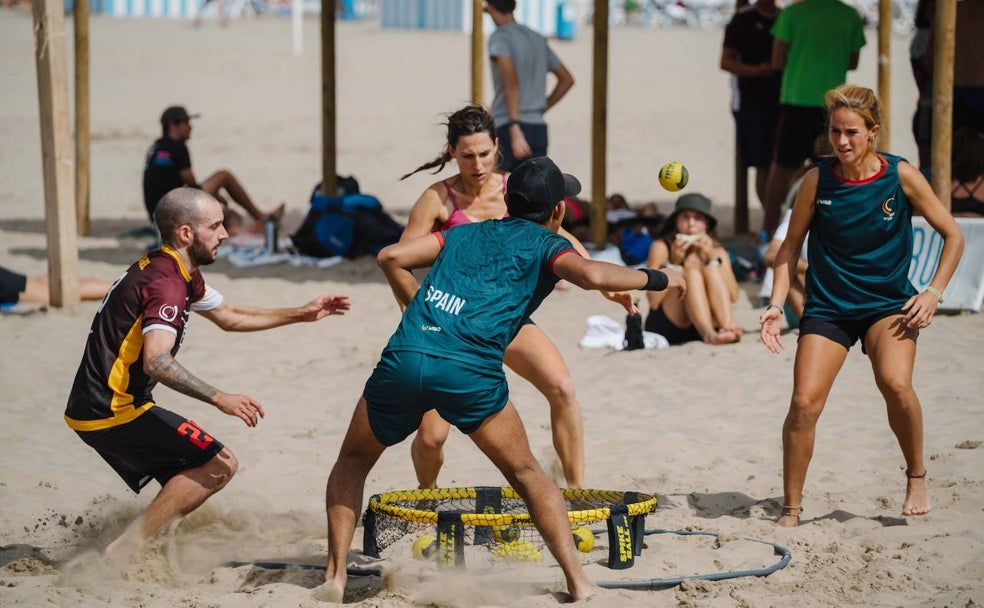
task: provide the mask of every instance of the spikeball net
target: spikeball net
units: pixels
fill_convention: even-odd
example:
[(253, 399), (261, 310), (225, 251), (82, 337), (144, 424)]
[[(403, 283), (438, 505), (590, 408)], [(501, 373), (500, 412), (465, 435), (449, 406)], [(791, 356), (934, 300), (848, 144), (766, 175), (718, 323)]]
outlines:
[[(380, 552), (409, 535), (419, 535), (413, 545), (413, 556), (422, 559), (435, 559), (440, 566), (465, 566), (465, 545), (485, 547), (492, 561), (536, 562), (546, 553), (545, 543), (534, 526), (525, 504), (516, 491), (509, 487), (468, 487), (423, 489), (396, 491), (373, 495), (363, 516), (364, 531), (363, 554), (379, 559)], [(646, 515), (654, 511), (657, 505), (656, 496), (633, 492), (561, 488), (577, 549), (587, 553), (594, 549), (594, 536), (584, 525), (605, 522), (608, 534), (608, 567), (615, 569), (630, 568), (642, 549)]]

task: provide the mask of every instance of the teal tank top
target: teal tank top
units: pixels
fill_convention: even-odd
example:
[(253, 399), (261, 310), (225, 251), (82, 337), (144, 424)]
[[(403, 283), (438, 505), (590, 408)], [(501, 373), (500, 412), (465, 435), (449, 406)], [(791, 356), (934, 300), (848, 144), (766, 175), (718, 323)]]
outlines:
[(399, 326), (384, 351), (411, 351), (468, 362), (478, 366), (501, 368), (505, 349), (518, 332), (524, 318), (531, 314), (552, 290), (559, 279), (551, 271), (552, 264), (560, 255), (577, 252), (568, 240), (533, 222), (518, 218), (506, 218), (462, 225), (436, 234), (443, 240), (443, 247), (422, 283), (418, 292), (405, 311)]
[(826, 159), (818, 163), (819, 176), (808, 245), (809, 269), (807, 275), (805, 317), (845, 320), (859, 320), (899, 309), (916, 291), (908, 279), (913, 243), (911, 223), (911, 205), (903, 191), (898, 173), (899, 156), (880, 153), (883, 164), (881, 171), (870, 178), (859, 181), (847, 181), (833, 173), (832, 166), (835, 159)]

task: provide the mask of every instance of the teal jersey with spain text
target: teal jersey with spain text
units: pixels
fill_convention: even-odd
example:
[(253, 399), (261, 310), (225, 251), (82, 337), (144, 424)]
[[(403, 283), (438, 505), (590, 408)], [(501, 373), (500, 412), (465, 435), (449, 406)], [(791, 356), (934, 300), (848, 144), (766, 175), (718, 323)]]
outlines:
[(898, 165), (902, 158), (888, 154), (879, 154), (883, 162), (880, 172), (870, 178), (858, 181), (848, 181), (831, 170), (835, 159), (826, 159), (818, 163), (819, 174), (808, 246), (809, 269), (807, 275), (805, 317), (845, 320), (859, 320), (900, 309), (909, 298), (917, 292), (908, 279), (913, 243), (911, 223), (911, 205), (904, 192), (898, 175)]
[(552, 264), (559, 256), (576, 251), (568, 240), (536, 223), (518, 218), (508, 217), (501, 220), (489, 220), (460, 226), (435, 234), (443, 243), (442, 249), (415, 296), (405, 311), (400, 324), (384, 351), (413, 351), (484, 366), (501, 367), (505, 349), (515, 336), (525, 318), (532, 313), (552, 290), (558, 280), (551, 270)]

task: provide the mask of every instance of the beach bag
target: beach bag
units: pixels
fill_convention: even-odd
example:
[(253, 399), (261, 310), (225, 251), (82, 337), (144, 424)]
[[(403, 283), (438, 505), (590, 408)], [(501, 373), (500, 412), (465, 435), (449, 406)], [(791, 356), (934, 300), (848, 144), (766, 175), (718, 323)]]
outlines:
[(399, 240), (404, 228), (384, 211), (380, 202), (375, 196), (359, 193), (352, 193), (331, 197), (320, 192), (320, 183), (312, 193), (310, 207), (304, 220), (291, 239), (296, 249), (304, 255), (321, 258), (340, 256), (355, 258), (368, 253), (375, 254), (384, 247)]

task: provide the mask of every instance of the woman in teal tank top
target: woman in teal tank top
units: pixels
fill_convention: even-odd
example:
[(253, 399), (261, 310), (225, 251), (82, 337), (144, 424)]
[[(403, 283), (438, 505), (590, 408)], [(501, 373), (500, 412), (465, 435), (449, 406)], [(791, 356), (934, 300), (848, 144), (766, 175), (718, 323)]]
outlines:
[[(784, 502), (778, 524), (788, 528), (799, 524), (805, 478), (814, 448), (816, 425), (833, 383), (852, 345), (859, 340), (870, 360), (878, 388), (885, 400), (889, 423), (899, 442), (906, 464), (907, 485), (901, 515), (925, 515), (931, 508), (924, 477), (922, 408), (911, 383), (919, 330), (928, 327), (959, 261), (964, 243), (959, 228), (920, 172), (900, 157), (876, 152), (875, 143), (880, 127), (878, 98), (870, 89), (846, 84), (827, 92), (828, 136), (835, 155), (808, 172), (794, 203), (788, 234), (777, 255), (771, 302), (760, 317), (762, 342), (775, 354), (783, 349), (780, 335), (783, 307), (806, 233), (810, 234), (805, 308), (795, 357), (793, 394), (782, 431)], [(918, 294), (907, 278), (912, 251), (911, 212), (920, 212), (945, 241), (935, 275), (926, 291)]]

